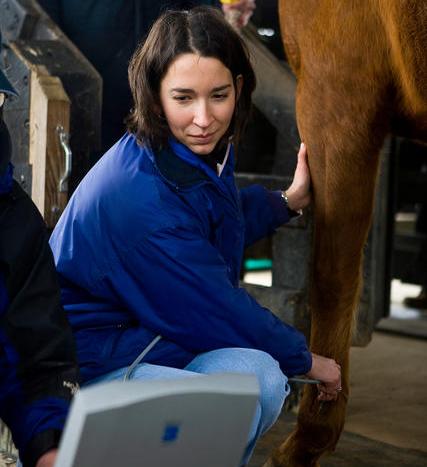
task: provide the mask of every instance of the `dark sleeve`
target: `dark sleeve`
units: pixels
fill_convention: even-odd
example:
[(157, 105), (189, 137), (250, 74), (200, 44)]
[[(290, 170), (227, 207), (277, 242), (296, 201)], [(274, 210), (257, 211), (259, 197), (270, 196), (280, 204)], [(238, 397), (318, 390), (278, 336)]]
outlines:
[(277, 228), (290, 220), (290, 214), (281, 197), (281, 191), (270, 191), (260, 185), (252, 185), (240, 190), (240, 196), (243, 214), (245, 222), (245, 246), (248, 246), (266, 236), (273, 234)]
[(236, 347), (253, 348), (267, 352), (280, 363), (282, 370), (289, 375), (306, 373), (311, 367), (311, 355), (307, 348), (305, 337), (293, 327), (284, 323), (267, 309), (261, 306), (242, 288), (233, 285), (228, 274), (227, 265), (218, 251), (202, 234), (187, 226), (172, 226), (147, 235), (136, 248), (123, 251), (120, 259), (112, 270), (108, 282), (114, 289), (114, 294), (144, 327), (174, 342), (192, 353), (199, 353), (226, 347)]
[(7, 395), (1, 407), (1, 417), (11, 429), (14, 442), (26, 467), (35, 465), (41, 454), (58, 445), (72, 395), (78, 384), (78, 373), (73, 335), (60, 301), (60, 294), (52, 254), (47, 241), (47, 233), (42, 219), (33, 203), (22, 191), (16, 183), (6, 209), (2, 209), (0, 245), (3, 277), (5, 282), (9, 303), (1, 317), (0, 333), (4, 351), (7, 377), (3, 382), (3, 389)]

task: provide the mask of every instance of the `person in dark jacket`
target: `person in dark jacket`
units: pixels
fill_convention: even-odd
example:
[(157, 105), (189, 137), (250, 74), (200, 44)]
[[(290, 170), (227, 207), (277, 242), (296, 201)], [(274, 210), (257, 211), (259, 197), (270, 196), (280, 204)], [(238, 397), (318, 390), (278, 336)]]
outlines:
[(7, 97), (17, 94), (0, 69), (0, 372), (0, 417), (10, 429), (24, 467), (53, 467), (57, 448), (71, 397), (78, 387), (78, 369), (73, 335), (60, 301), (60, 290), (44, 223), (36, 207), (14, 179), (11, 161), (11, 144), (9, 132), (3, 118), (3, 110)]
[(135, 107), (129, 119), (129, 130), (94, 166), (76, 190), (53, 233), (50, 242), (61, 281), (63, 303), (75, 332), (82, 377), (85, 384), (124, 378), (140, 379), (186, 377), (202, 373), (235, 372), (256, 374), (260, 385), (260, 397), (242, 463), (246, 466), (257, 439), (276, 421), (289, 390), (287, 377), (306, 374), (321, 381), (319, 399), (333, 401), (341, 389), (340, 369), (334, 360), (312, 354), (303, 335), (257, 303), (238, 282), (244, 247), (273, 232), (310, 202), (310, 179), (304, 145), (300, 151), (294, 181), (286, 192), (271, 192), (257, 185), (237, 191), (234, 179), (234, 145), (238, 143), (248, 118), (255, 78), (245, 47), (239, 36), (216, 9), (200, 7), (189, 11), (166, 12), (154, 25), (145, 43), (137, 49), (129, 67), (129, 78)]

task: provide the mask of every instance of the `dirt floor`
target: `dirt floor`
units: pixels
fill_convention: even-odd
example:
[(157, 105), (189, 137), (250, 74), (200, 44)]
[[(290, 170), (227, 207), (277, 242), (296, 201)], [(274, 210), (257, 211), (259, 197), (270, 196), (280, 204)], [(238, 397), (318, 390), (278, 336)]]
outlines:
[[(427, 467), (427, 340), (404, 337), (376, 332), (372, 341), (366, 348), (352, 348), (351, 353), (351, 391), (345, 430), (334, 454), (325, 458), (320, 464), (324, 467)], [(278, 422), (259, 443), (249, 467), (261, 467), (273, 448), (278, 445), (290, 430), (295, 422), (295, 415), (283, 413)]]

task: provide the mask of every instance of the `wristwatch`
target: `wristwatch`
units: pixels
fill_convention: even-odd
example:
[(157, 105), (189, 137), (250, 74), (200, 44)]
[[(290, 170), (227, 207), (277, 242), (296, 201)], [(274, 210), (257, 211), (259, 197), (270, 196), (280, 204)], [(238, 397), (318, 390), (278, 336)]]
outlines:
[(296, 210), (294, 210), (289, 207), (289, 203), (287, 193), (286, 191), (281, 191), (281, 196), (289, 212), (291, 218), (298, 217), (302, 215), (303, 213), (302, 209)]

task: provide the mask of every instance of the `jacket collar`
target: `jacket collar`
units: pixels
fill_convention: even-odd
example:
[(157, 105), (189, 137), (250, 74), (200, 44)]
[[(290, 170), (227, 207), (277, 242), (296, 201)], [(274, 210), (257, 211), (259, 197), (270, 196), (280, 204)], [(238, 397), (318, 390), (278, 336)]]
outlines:
[(225, 161), (225, 165), (220, 175), (210, 166), (206, 163), (186, 146), (179, 142), (173, 138), (169, 138), (169, 145), (173, 152), (182, 160), (206, 174), (209, 178), (216, 182), (221, 175), (233, 170), (234, 166), (234, 151), (233, 146), (230, 142), (224, 150), (224, 159), (227, 157)]
[(198, 167), (190, 164), (175, 154), (169, 146), (154, 154), (154, 162), (163, 177), (173, 184), (181, 188), (187, 188), (205, 181), (209, 181), (210, 179), (206, 173)]
[(234, 162), (234, 153), (232, 144), (223, 150), (228, 152), (228, 156), (223, 167), (220, 175), (197, 155), (184, 145), (171, 137), (167, 147), (159, 151), (154, 153), (150, 151), (150, 157), (153, 161), (163, 176), (171, 182), (183, 188), (192, 186), (201, 182), (211, 181), (218, 185), (222, 185), (225, 176), (233, 172)]

